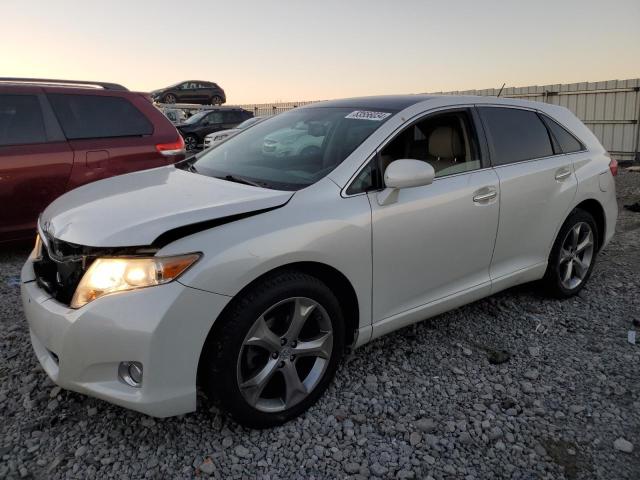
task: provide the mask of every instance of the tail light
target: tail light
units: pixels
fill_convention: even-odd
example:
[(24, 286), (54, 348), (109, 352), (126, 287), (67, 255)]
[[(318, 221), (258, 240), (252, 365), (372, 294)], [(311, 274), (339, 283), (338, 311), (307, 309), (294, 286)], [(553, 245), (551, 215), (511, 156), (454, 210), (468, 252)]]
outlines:
[(609, 168), (611, 172), (613, 177), (617, 176), (618, 172), (618, 163), (616, 159), (615, 158), (611, 158), (609, 165)]
[(171, 156), (184, 154), (186, 153), (185, 144), (182, 136), (178, 136), (178, 138), (175, 142), (158, 144), (155, 146), (158, 152), (165, 156)]

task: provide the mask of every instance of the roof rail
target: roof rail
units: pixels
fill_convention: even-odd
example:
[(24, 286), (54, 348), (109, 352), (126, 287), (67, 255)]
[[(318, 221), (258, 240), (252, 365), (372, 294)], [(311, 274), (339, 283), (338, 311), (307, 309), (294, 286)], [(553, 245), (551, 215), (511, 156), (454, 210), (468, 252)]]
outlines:
[(93, 87), (100, 87), (106, 90), (128, 91), (127, 88), (119, 84), (103, 82), (89, 81), (66, 80), (54, 79), (25, 78), (11, 77), (0, 77), (0, 83), (21, 83), (32, 84), (55, 85), (66, 85), (73, 86), (73, 85)]

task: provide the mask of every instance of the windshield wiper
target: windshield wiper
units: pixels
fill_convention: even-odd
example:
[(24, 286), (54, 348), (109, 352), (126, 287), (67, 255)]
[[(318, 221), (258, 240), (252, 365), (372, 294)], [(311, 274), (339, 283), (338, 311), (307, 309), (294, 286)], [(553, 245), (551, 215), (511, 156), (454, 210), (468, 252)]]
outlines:
[(228, 174), (226, 175), (215, 178), (217, 178), (225, 180), (234, 182), (253, 186), (262, 188), (263, 186), (262, 185), (258, 183), (243, 177), (235, 175)]

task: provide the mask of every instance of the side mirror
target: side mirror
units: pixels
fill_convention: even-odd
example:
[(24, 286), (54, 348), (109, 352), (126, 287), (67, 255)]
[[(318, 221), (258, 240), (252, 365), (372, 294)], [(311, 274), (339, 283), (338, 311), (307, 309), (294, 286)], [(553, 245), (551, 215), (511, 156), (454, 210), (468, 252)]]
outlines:
[(378, 204), (383, 205), (393, 203), (397, 200), (398, 190), (402, 189), (430, 185), (433, 181), (435, 176), (435, 172), (432, 166), (426, 162), (413, 159), (400, 159), (392, 162), (388, 165), (384, 174), (384, 181), (386, 188), (378, 194)]

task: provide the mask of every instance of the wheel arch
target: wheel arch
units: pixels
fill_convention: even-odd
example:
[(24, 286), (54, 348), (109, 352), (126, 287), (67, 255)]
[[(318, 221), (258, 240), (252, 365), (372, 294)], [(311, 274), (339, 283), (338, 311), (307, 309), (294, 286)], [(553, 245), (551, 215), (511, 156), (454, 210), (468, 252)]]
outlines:
[[(229, 309), (233, 308), (234, 300), (239, 297), (259, 283), (270, 277), (278, 274), (283, 271), (292, 270), (314, 276), (323, 282), (334, 294), (343, 310), (345, 325), (345, 345), (350, 348), (357, 339), (356, 334), (359, 324), (359, 316), (360, 310), (357, 295), (353, 286), (346, 276), (336, 268), (324, 263), (311, 261), (299, 261), (278, 266), (262, 274), (243, 287), (225, 307), (219, 315), (218, 318), (226, 314)], [(215, 337), (222, 323), (214, 321), (212, 326), (203, 345), (198, 364), (198, 377), (200, 377), (203, 360), (207, 347), (210, 343), (210, 338)]]
[(596, 223), (597, 230), (597, 250), (600, 250), (603, 244), (606, 231), (606, 220), (604, 208), (601, 203), (597, 200), (591, 198), (581, 201), (574, 209), (580, 209), (587, 212), (592, 215)]

